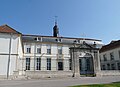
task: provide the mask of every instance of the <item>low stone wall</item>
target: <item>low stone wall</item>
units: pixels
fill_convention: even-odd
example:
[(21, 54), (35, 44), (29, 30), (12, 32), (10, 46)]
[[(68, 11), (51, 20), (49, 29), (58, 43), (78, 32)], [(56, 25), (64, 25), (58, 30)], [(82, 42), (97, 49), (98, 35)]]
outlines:
[(27, 76), (27, 77), (32, 79), (36, 79), (39, 78), (37, 79), (42, 78), (50, 78), (55, 77), (53, 78), (58, 77), (60, 78), (61, 76), (63, 78), (68, 77), (72, 77), (73, 74), (72, 71), (25, 71), (25, 75), (23, 76)]
[(115, 76), (120, 75), (120, 70), (103, 70), (99, 72), (99, 75), (104, 76)]

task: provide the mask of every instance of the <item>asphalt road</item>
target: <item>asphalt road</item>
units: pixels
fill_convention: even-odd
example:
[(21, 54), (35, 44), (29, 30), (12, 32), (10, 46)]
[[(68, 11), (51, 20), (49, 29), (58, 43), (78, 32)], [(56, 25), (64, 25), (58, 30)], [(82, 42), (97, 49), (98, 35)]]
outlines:
[(101, 83), (99, 84), (107, 83), (116, 82), (120, 81), (120, 76), (110, 76), (108, 77), (87, 77), (73, 78), (48, 78), (44, 79), (32, 80), (34, 79), (30, 80), (0, 80), (0, 87), (66, 87), (74, 85), (78, 85), (89, 84), (96, 84)]

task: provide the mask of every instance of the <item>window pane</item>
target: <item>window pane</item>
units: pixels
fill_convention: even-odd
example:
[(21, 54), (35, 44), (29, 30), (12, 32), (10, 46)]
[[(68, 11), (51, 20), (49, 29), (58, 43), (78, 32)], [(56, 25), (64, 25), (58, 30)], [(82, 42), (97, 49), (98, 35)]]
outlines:
[(30, 70), (30, 58), (26, 58), (26, 70)]
[(41, 48), (37, 48), (37, 53), (40, 54), (41, 54)]
[(114, 70), (115, 70), (115, 64), (111, 64), (111, 69)]
[(110, 54), (110, 59), (113, 60), (114, 60), (114, 56), (113, 52), (111, 53)]
[(60, 46), (58, 46), (58, 54), (62, 54), (62, 47)]
[(118, 69), (119, 71), (120, 69), (120, 63), (117, 63)]
[(27, 48), (27, 53), (31, 53), (31, 48)]
[(51, 58), (47, 58), (47, 70), (51, 70)]
[(69, 59), (69, 70), (72, 70), (72, 61), (73, 60)]
[(107, 55), (105, 53), (103, 56), (103, 60), (106, 61), (107, 61)]
[(120, 59), (120, 50), (118, 51), (119, 57)]
[(107, 70), (110, 70), (110, 64), (107, 64)]
[(41, 58), (37, 58), (36, 61), (36, 70), (41, 70)]
[(51, 46), (49, 45), (47, 45), (47, 54), (51, 54)]

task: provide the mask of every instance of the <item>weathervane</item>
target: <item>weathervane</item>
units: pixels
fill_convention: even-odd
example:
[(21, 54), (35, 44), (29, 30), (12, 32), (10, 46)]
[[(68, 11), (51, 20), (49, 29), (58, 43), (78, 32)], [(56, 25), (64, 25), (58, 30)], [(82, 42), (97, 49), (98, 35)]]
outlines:
[(55, 16), (55, 25), (57, 25), (57, 20), (58, 16)]

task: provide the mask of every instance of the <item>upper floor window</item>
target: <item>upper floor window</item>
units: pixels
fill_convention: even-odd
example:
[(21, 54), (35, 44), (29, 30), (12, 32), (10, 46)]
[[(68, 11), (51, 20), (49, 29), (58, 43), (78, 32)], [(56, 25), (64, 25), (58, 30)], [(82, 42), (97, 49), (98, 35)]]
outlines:
[(62, 54), (62, 47), (60, 46), (58, 46), (58, 54)]
[(112, 53), (114, 52), (110, 53), (110, 59), (113, 60), (114, 60), (114, 53)]
[(105, 53), (103, 56), (103, 60), (106, 61), (107, 61), (107, 55)]
[(41, 54), (41, 48), (39, 48), (41, 47), (37, 48), (37, 53), (40, 54)]
[(47, 54), (51, 54), (51, 46), (49, 45), (47, 45)]
[(27, 53), (31, 53), (31, 48), (29, 46), (27, 49)]

